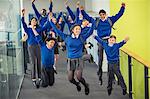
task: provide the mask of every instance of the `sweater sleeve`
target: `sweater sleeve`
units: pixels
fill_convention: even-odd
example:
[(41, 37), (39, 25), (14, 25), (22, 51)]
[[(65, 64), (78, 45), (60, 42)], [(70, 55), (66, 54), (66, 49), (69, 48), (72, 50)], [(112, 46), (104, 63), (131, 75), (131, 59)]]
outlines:
[(104, 44), (105, 42), (97, 36), (95, 36), (95, 38), (99, 44), (100, 43), (104, 48)]
[(58, 24), (60, 17), (61, 19), (62, 13), (63, 12), (60, 12), (57, 18), (57, 22)]
[(57, 28), (55, 24), (51, 21), (50, 20), (50, 24), (54, 30), (56, 34), (60, 36), (63, 40), (66, 40), (64, 39), (68, 36), (62, 32), (62, 31)]
[(93, 34), (93, 29), (94, 31), (95, 23), (94, 25), (95, 20), (93, 18), (92, 23), (92, 25), (90, 29), (89, 28), (88, 32), (84, 34), (82, 33), (83, 34), (83, 38), (86, 40), (89, 36)]
[(36, 41), (41, 45), (39, 46), (44, 46), (45, 44), (43, 41), (41, 36), (40, 35), (36, 35), (38, 36), (34, 36), (36, 37)]
[(84, 18), (90, 22), (91, 24), (94, 19), (87, 14), (84, 10), (81, 10), (81, 12)]
[(41, 15), (38, 11), (37, 8), (36, 8), (34, 3), (32, 3), (32, 7), (38, 19), (40, 19)]
[(23, 16), (22, 19), (21, 19), (24, 30), (28, 35), (28, 31), (26, 30), (28, 30), (27, 23), (26, 25), (25, 20)]
[(117, 44), (118, 48), (122, 47), (125, 43), (126, 45), (126, 42), (124, 40), (118, 43)]
[(115, 16), (111, 16), (110, 19), (112, 22), (113, 25), (123, 14), (125, 10), (125, 7), (122, 6), (119, 11)]
[(52, 12), (53, 4), (53, 2), (51, 2), (49, 7), (49, 11)]
[(75, 16), (73, 12), (70, 8), (71, 7), (67, 6), (67, 10), (73, 21), (75, 20)]

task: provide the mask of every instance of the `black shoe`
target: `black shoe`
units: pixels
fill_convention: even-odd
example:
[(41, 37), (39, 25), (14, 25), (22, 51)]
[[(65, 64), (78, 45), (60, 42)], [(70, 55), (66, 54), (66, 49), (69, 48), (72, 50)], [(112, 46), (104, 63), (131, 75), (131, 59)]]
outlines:
[(89, 88), (89, 84), (86, 84), (85, 89), (85, 95), (88, 95), (90, 91)]
[(55, 72), (53, 73), (58, 74), (56, 70), (53, 71)]
[(78, 84), (76, 87), (78, 92), (82, 91), (81, 90), (81, 87), (79, 81)]
[(92, 55), (90, 53), (91, 58), (90, 56), (90, 63), (94, 63), (94, 59)]
[(123, 95), (126, 95), (127, 93), (126, 89), (123, 89)]
[(38, 89), (40, 87), (41, 83), (41, 79), (39, 78), (36, 84), (36, 88)]
[(108, 92), (109, 97), (110, 96), (112, 91), (112, 88), (111, 88), (107, 90)]

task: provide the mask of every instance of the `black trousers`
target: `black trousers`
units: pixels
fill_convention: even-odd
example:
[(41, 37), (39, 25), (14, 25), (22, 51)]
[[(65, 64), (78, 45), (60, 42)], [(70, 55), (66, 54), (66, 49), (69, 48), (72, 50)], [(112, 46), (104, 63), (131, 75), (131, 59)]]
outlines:
[(52, 68), (45, 68), (43, 65), (42, 70), (42, 87), (47, 87), (48, 85), (51, 86), (54, 84), (55, 80), (54, 73), (54, 69)]
[(108, 70), (109, 68), (108, 73), (108, 84), (107, 89), (111, 89), (112, 87), (112, 83), (114, 79), (113, 75), (116, 74), (117, 77), (121, 87), (123, 87), (121, 88), (126, 90), (127, 89), (122, 75), (120, 70), (120, 66), (119, 62), (115, 62), (117, 63), (108, 63)]

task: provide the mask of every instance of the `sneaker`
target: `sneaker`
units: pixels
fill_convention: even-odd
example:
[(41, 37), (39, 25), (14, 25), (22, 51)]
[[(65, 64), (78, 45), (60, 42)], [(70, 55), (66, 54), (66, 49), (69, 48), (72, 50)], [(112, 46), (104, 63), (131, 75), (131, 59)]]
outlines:
[(112, 91), (112, 88), (111, 88), (107, 90), (108, 92), (109, 97), (110, 96)]
[(126, 89), (123, 89), (123, 95), (126, 95), (127, 93)]
[(37, 87), (36, 86), (36, 79), (32, 79), (33, 86)]
[(90, 91), (89, 88), (89, 84), (86, 84), (85, 89), (85, 95), (88, 95)]
[(41, 78), (39, 78), (36, 84), (36, 88), (38, 89), (40, 87), (41, 83)]
[(79, 81), (78, 84), (76, 87), (78, 92), (82, 91), (81, 90), (81, 87)]

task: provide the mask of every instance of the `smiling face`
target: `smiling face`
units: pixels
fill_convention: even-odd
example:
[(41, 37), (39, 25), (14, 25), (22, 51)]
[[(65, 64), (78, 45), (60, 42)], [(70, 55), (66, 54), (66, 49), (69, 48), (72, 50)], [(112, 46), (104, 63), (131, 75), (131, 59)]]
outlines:
[(116, 43), (116, 38), (114, 37), (112, 37), (108, 39), (108, 43), (112, 45)]
[(55, 42), (54, 40), (49, 40), (51, 41), (46, 41), (46, 42), (48, 49), (50, 49), (54, 46)]
[(52, 21), (55, 25), (57, 22), (56, 18), (52, 18)]
[(89, 25), (89, 21), (86, 20), (82, 21), (83, 28), (84, 27), (85, 27)]
[(44, 16), (46, 16), (46, 12), (47, 13), (45, 9), (42, 9), (41, 11), (41, 15)]
[(37, 24), (37, 19), (36, 18), (32, 18), (31, 21), (31, 26), (36, 26)]
[(75, 26), (72, 30), (73, 34), (76, 36), (80, 34), (81, 32), (81, 27), (77, 25), (78, 26)]
[(100, 19), (105, 20), (106, 18), (106, 13), (100, 13), (99, 16), (100, 14)]

